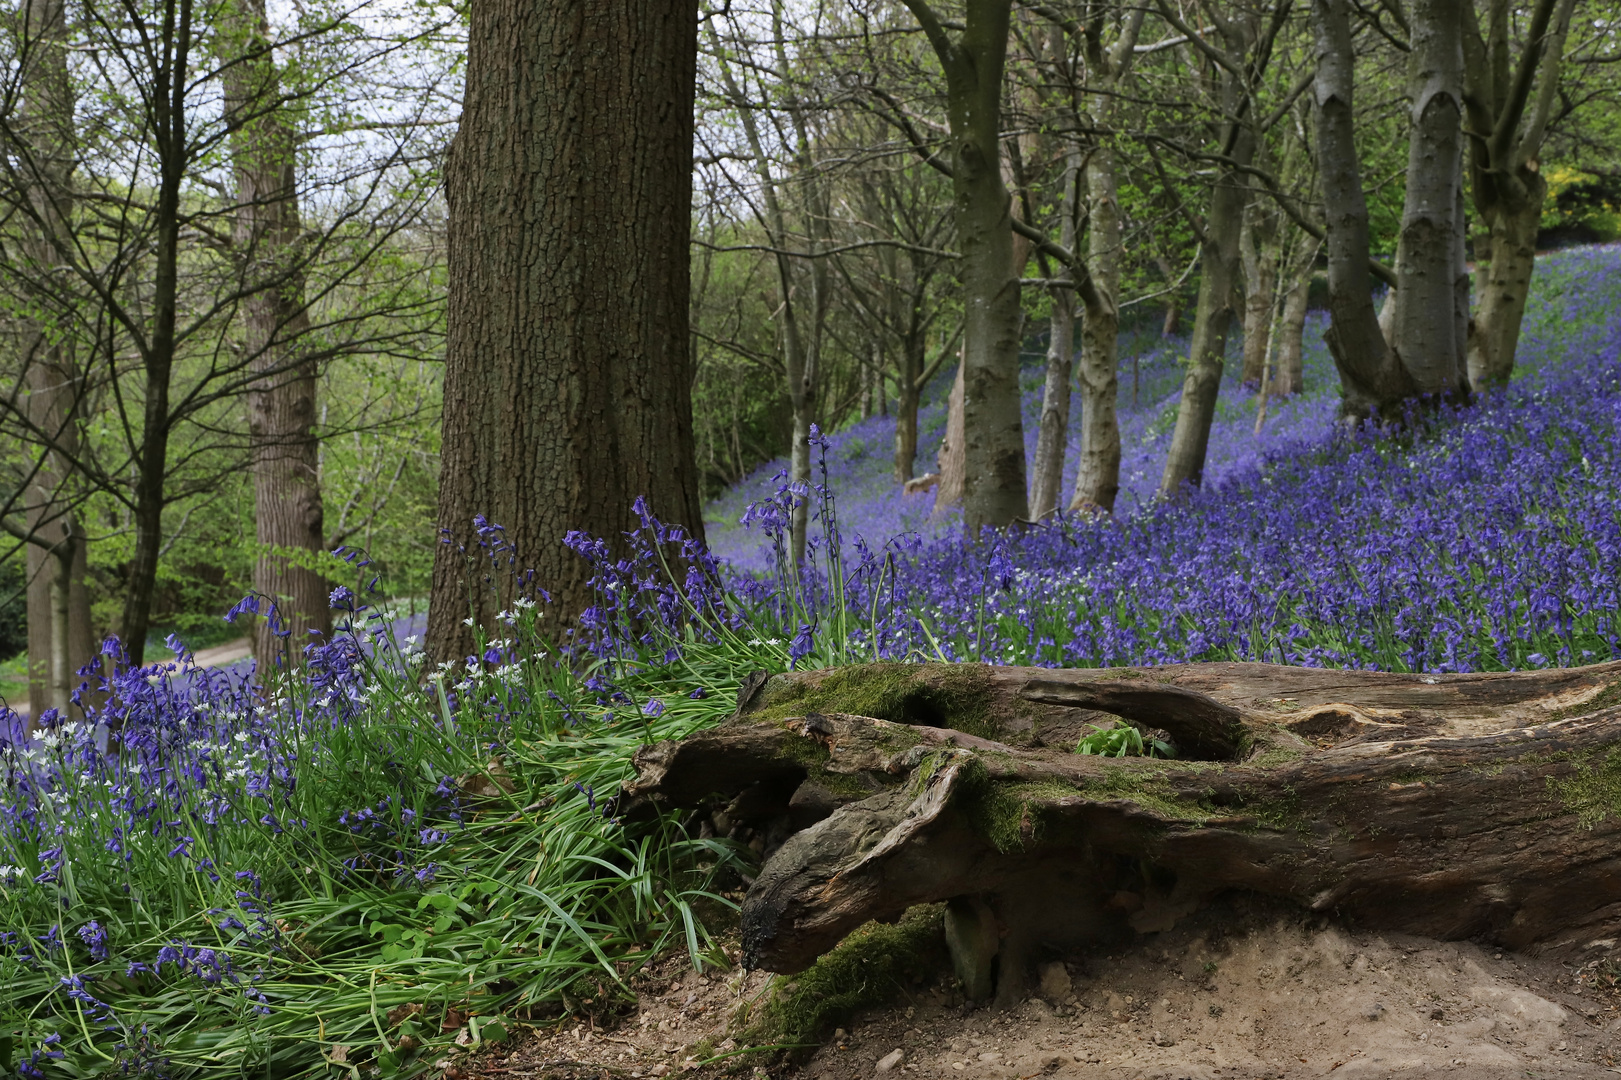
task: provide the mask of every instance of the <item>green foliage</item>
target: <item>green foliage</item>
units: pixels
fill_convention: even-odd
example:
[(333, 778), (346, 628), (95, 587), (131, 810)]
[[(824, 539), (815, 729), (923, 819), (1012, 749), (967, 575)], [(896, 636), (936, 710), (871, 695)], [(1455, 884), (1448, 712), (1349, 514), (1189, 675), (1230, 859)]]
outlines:
[(1080, 739), (1073, 750), (1077, 754), (1113, 757), (1143, 756), (1167, 758), (1174, 757), (1174, 749), (1165, 741), (1151, 737), (1145, 740), (1139, 730), (1128, 724), (1121, 723), (1107, 728), (1100, 725), (1093, 725), (1095, 730)]

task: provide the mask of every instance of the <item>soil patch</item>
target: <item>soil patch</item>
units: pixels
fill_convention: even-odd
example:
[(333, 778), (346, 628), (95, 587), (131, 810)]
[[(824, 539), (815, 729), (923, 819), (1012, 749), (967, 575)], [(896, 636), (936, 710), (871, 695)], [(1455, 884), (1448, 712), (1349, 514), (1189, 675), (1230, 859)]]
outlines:
[(1007, 1012), (966, 1005), (948, 973), (895, 990), (895, 1004), (856, 1016), (819, 1048), (785, 1061), (781, 1052), (750, 1052), (734, 1040), (773, 988), (770, 976), (735, 969), (699, 975), (680, 957), (667, 957), (644, 975), (636, 1007), (612, 1019), (573, 1019), (451, 1069), (458, 1076), (712, 1077), (726, 1073), (806, 1080), (868, 1080), (879, 1077), (1008, 1080), (1041, 1076), (1132, 1080), (1340, 1077), (1597, 1077), (1621, 1075), (1621, 954), (1614, 941), (1593, 942), (1572, 961), (1541, 959), (1474, 944), (1350, 930), (1242, 898), (1207, 908), (1169, 932), (1147, 935), (1120, 951), (1049, 958), (1040, 968), (1040, 995)]

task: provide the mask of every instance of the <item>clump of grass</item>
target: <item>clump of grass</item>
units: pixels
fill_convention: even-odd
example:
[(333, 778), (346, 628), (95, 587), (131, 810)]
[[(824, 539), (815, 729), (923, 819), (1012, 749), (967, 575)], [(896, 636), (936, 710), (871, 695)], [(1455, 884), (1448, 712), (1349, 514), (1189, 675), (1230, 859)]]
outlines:
[(896, 1000), (910, 986), (937, 973), (947, 964), (943, 928), (944, 904), (914, 906), (896, 924), (866, 923), (801, 974), (774, 980), (767, 999), (746, 1027), (740, 1042), (790, 1047), (815, 1045), (861, 1010), (881, 1006)]

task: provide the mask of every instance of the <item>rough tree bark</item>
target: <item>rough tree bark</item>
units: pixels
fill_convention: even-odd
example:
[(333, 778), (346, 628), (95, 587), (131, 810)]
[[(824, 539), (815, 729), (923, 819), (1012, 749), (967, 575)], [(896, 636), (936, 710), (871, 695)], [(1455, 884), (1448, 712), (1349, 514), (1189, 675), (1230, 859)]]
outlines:
[(439, 521), (450, 533), (435, 562), (427, 642), (433, 658), (456, 660), (472, 648), (468, 617), (492, 629), (506, 585), (485, 589), (471, 522), (478, 513), (503, 526), (521, 561), (553, 595), (557, 618), (572, 619), (590, 603), (587, 567), (562, 543), (567, 530), (580, 529), (613, 542), (636, 525), (631, 502), (644, 494), (653, 513), (702, 539), (701, 503), (691, 426), (688, 312), (691, 175), (697, 4), (587, 1), (569, 5), (492, 0), (471, 10), (464, 108), (447, 167), (450, 284)]
[(1471, 191), (1477, 212), (1485, 225), (1485, 245), (1477, 244), (1477, 299), (1467, 346), (1467, 378), (1472, 390), (1505, 385), (1510, 380), (1534, 264), (1536, 236), (1547, 188), (1538, 161), (1552, 112), (1557, 104), (1561, 69), (1574, 0), (1540, 0), (1532, 12), (1520, 57), (1511, 71), (1510, 52), (1510, 7), (1506, 0), (1490, 0), (1487, 36), (1482, 37), (1473, 5), (1465, 5), (1464, 42), (1469, 130), (1480, 134), (1470, 140)]
[(954, 38), (925, 0), (903, 0), (923, 28), (943, 68), (947, 82), (954, 206), (964, 299), (963, 404), (963, 510), (966, 529), (973, 535), (985, 527), (1001, 527), (1028, 516), (1024, 439), (1018, 380), (1020, 288), (1013, 266), (1011, 200), (1002, 176), (1000, 116), (1003, 75), (1010, 20), (1010, 0), (968, 0), (963, 27)]
[[(748, 678), (734, 719), (713, 730), (640, 750), (627, 806), (723, 808), (737, 839), (762, 838), (767, 861), (742, 902), (743, 946), (748, 966), (798, 972), (865, 921), (893, 919), (914, 904), (949, 901), (948, 920), (991, 922), (986, 938), (999, 943), (996, 997), (1005, 1004), (1021, 1000), (1028, 966), (1043, 947), (1072, 948), (1165, 930), (1219, 892), (1246, 889), (1360, 924), (1452, 939), (1478, 936), (1512, 948), (1577, 949), (1621, 926), (1621, 662), (1569, 670), (1429, 676), (1228, 663), (1079, 671), (950, 665), (882, 665)], [(1167, 738), (1179, 749), (1174, 759), (1094, 757), (1068, 752), (1079, 736), (1108, 721), (1130, 724)]]
[[(50, 708), (67, 716), (78, 681), (75, 674), (93, 655), (87, 575), (87, 541), (71, 503), (76, 460), (79, 454), (83, 380), (70, 338), (58, 327), (35, 323), (19, 328), (28, 421), (38, 440), (39, 460), (25, 496), (29, 698), (31, 718)], [(23, 97), (18, 104), (18, 167), (30, 178), (32, 214), (23, 227), (32, 258), (42, 269), (59, 265), (58, 245), (69, 243), (74, 159), (73, 96), (69, 79), (66, 12), (61, 0), (34, 0), (22, 6), (18, 35)]]
[(226, 110), (234, 131), (232, 149), (238, 201), (233, 241), (245, 285), (256, 290), (243, 303), (243, 346), (255, 378), (247, 397), (258, 551), (253, 587), (276, 602), (279, 628), (263, 617), (251, 627), (259, 679), (268, 681), (280, 665), (299, 663), (302, 647), (331, 633), (327, 583), (311, 558), (326, 550), (316, 422), (317, 364), (298, 355), (308, 326), (300, 245), (301, 229), (295, 168), (298, 135), (281, 101), (280, 76), (271, 50), (264, 0), (237, 0), (224, 27)]

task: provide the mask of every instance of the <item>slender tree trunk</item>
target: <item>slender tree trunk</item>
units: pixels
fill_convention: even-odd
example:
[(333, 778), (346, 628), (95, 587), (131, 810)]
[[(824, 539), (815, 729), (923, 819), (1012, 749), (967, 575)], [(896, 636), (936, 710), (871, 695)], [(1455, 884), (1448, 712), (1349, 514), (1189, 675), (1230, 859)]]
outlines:
[(933, 514), (937, 515), (951, 508), (961, 506), (965, 485), (966, 454), (964, 446), (964, 407), (966, 358), (959, 362), (956, 375), (948, 398), (946, 429), (937, 458), (938, 481)]
[(1413, 384), (1388, 344), (1374, 304), (1370, 281), (1369, 219), (1354, 134), (1354, 55), (1348, 16), (1348, 0), (1312, 0), (1318, 66), (1314, 88), (1317, 103), (1319, 171), (1325, 206), (1328, 290), (1330, 325), (1325, 338), (1340, 374), (1343, 393), (1342, 410), (1350, 416), (1365, 416), (1377, 408), (1395, 403), (1412, 394)]
[(1246, 216), (1245, 233), (1241, 237), (1241, 258), (1245, 284), (1242, 383), (1248, 387), (1256, 387), (1266, 380), (1264, 369), (1276, 295), (1281, 245), (1278, 224), (1273, 208), (1256, 199)]
[[(1031, 519), (1040, 520), (1057, 511), (1061, 497), (1071, 402), (1071, 378), (1073, 373), (1075, 296), (1073, 288), (1061, 284), (1052, 288), (1049, 338), (1040, 423), (1034, 460), (1030, 512)], [(1063, 179), (1063, 196), (1061, 202), (1061, 244), (1067, 250), (1073, 251), (1076, 244), (1076, 223), (1080, 208), (1078, 194), (1083, 155), (1076, 149), (1070, 149)], [(1066, 282), (1073, 278), (1073, 273), (1066, 268), (1061, 275)]]
[(298, 355), (308, 323), (298, 248), (300, 228), (295, 169), (297, 136), (279, 103), (280, 81), (270, 50), (263, 0), (240, 0), (228, 35), (226, 109), (247, 119), (232, 142), (238, 203), (234, 242), (248, 288), (259, 287), (244, 303), (244, 347), (256, 379), (247, 396), (259, 553), (254, 572), (255, 590), (275, 600), (280, 627), (261, 617), (252, 628), (259, 679), (266, 683), (280, 662), (298, 663), (303, 645), (328, 636), (331, 626), (326, 583), (311, 557), (325, 550), (315, 402), (318, 373), (314, 362)]
[(920, 401), (920, 388), (916, 385), (923, 366), (922, 357), (914, 349), (912, 343), (908, 342), (902, 356), (902, 369), (897, 382), (897, 396), (894, 433), (894, 467), (896, 482), (901, 485), (912, 478), (915, 466), (918, 435), (918, 412)]
[[(1235, 168), (1220, 174), (1211, 196), (1200, 257), (1201, 276), (1189, 362), (1177, 414), (1177, 420), (1160, 486), (1161, 497), (1175, 497), (1185, 485), (1198, 486), (1202, 480), (1210, 431), (1223, 372), (1228, 335), (1233, 312), (1233, 295), (1239, 272), (1239, 236), (1249, 191), (1247, 179)], [(1248, 165), (1254, 153), (1254, 136), (1246, 124), (1234, 133), (1230, 155), (1239, 166)]]
[(967, 0), (964, 27), (955, 41), (925, 0), (904, 0), (927, 32), (946, 74), (955, 213), (964, 301), (962, 501), (966, 529), (975, 536), (983, 527), (1002, 527), (1027, 516), (1028, 506), (1019, 379), (1020, 286), (1014, 266), (1011, 203), (1001, 170), (1001, 94), (1010, 20), (1010, 0)]
[(693, 449), (688, 310), (697, 5), (593, 0), (567, 5), (491, 0), (471, 7), (464, 108), (447, 169), (450, 286), (439, 521), (450, 532), (436, 559), (428, 631), (430, 656), (456, 660), (472, 649), (467, 617), (490, 629), (512, 586), (480, 587), (485, 570), (471, 526), (476, 513), (504, 526), (520, 567), (533, 567), (561, 619), (571, 620), (592, 602), (586, 565), (563, 544), (565, 532), (577, 528), (615, 544), (638, 523), (631, 502), (646, 495), (651, 512), (702, 540), (701, 496)]
[(1489, 4), (1489, 40), (1482, 40), (1474, 7), (1464, 7), (1465, 99), (1471, 130), (1486, 134), (1470, 140), (1471, 190), (1477, 214), (1478, 305), (1465, 343), (1468, 386), (1477, 391), (1507, 384), (1511, 375), (1534, 263), (1536, 234), (1547, 189), (1538, 160), (1552, 113), (1558, 102), (1561, 71), (1574, 0), (1537, 0), (1524, 29), (1524, 40), (1517, 71), (1510, 61), (1511, 10), (1506, 0)]
[(1419, 394), (1450, 395), (1463, 391), (1464, 342), (1459, 335), (1457, 304), (1460, 277), (1466, 274), (1461, 259), (1463, 58), (1461, 0), (1416, 0), (1411, 9), (1413, 34), (1408, 87), (1413, 102), (1405, 201), (1397, 253), (1398, 290), (1392, 343)]
[(1033, 519), (1040, 520), (1057, 510), (1061, 491), (1071, 398), (1070, 383), (1073, 365), (1074, 329), (1074, 294), (1070, 288), (1054, 287), (1049, 331), (1050, 336), (1043, 392), (1043, 404), (1034, 462), (1030, 514)]
[[(1118, 364), (1120, 253), (1123, 238), (1118, 198), (1117, 161), (1113, 145), (1102, 141), (1088, 156), (1085, 173), (1088, 190), (1088, 261), (1093, 288), (1084, 294), (1080, 372), (1082, 416), (1077, 475), (1069, 506), (1072, 512), (1090, 508), (1112, 513), (1118, 492), (1121, 451), (1118, 418)], [(1127, 53), (1141, 18), (1128, 23)], [(1094, 103), (1094, 111), (1110, 107), (1101, 99)]]
[(180, 249), (180, 191), (187, 157), (189, 56), (192, 39), (191, 0), (182, 0), (173, 7), (164, 7), (165, 22), (158, 39), (168, 50), (154, 80), (152, 106), (159, 179), (153, 224), (154, 239), (149, 338), (142, 357), (145, 380), (143, 413), (132, 514), (133, 550), (126, 572), (126, 589), (118, 632), (132, 664), (143, 664), (159, 555), (162, 547), (170, 426), (170, 383), (175, 356), (178, 307), (178, 264)]
[[(76, 460), (80, 451), (82, 377), (71, 340), (63, 328), (36, 323), (21, 328), (27, 417), (39, 435), (40, 462), (24, 497), (30, 542), (26, 551), (29, 697), (32, 718), (52, 708), (67, 716), (77, 681), (75, 672), (93, 656), (89, 598), (86, 586), (87, 544), (76, 513), (70, 508)], [(23, 98), (18, 107), (19, 129), (28, 143), (22, 166), (30, 175), (35, 215), (24, 227), (35, 260), (42, 268), (60, 264), (58, 246), (69, 243), (74, 145), (74, 102), (69, 79), (66, 14), (61, 0), (33, 0), (23, 6), (20, 33)]]
[(1532, 174), (1530, 196), (1524, 204), (1500, 211), (1491, 222), (1488, 259), (1474, 317), (1474, 332), (1468, 339), (1468, 379), (1472, 389), (1506, 385), (1511, 377), (1535, 262), (1535, 244), (1547, 185), (1538, 174)]
[(1303, 338), (1308, 306), (1311, 276), (1318, 244), (1313, 241), (1304, 245), (1306, 250), (1296, 262), (1296, 268), (1284, 297), (1279, 335), (1275, 396), (1288, 397), (1302, 393), (1305, 389), (1303, 369)]

